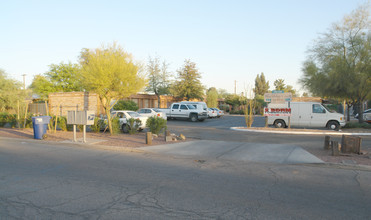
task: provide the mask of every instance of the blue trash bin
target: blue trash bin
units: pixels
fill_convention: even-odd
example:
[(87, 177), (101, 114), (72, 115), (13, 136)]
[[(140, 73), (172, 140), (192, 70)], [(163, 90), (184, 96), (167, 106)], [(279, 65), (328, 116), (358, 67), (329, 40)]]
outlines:
[(43, 139), (43, 135), (46, 134), (47, 129), (49, 122), (51, 118), (50, 116), (39, 116), (35, 117), (32, 117), (33, 128), (34, 132), (34, 139)]

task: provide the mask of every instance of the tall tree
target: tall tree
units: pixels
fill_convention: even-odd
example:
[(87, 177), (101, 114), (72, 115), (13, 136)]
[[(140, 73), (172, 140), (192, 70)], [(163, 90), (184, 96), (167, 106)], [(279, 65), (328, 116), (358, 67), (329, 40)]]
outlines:
[(25, 91), (22, 90), (22, 84), (16, 80), (10, 79), (8, 77), (4, 70), (0, 69), (0, 111), (6, 111), (11, 109), (15, 109), (17, 105), (17, 101), (24, 100), (24, 99), (26, 95)]
[(292, 87), (294, 86), (288, 85), (285, 84), (283, 79), (278, 79), (274, 81), (274, 85), (276, 90), (282, 90), (286, 93), (290, 93), (293, 95), (291, 96), (296, 96), (296, 90)]
[[(304, 74), (300, 80), (303, 86), (309, 90), (312, 94), (339, 99), (347, 101), (349, 107), (352, 105), (359, 105), (360, 111), (359, 123), (363, 121), (363, 106), (362, 104), (371, 92), (371, 37), (370, 4), (366, 3), (355, 10), (350, 15), (346, 15), (341, 22), (334, 23), (328, 31), (320, 36), (308, 52), (310, 56), (304, 64), (302, 69)], [(348, 112), (348, 120), (349, 118), (349, 110)]]
[(274, 81), (275, 90), (284, 90), (286, 86), (284, 82), (284, 79), (278, 79)]
[(43, 99), (47, 99), (49, 93), (58, 92), (63, 92), (82, 91), (81, 81), (79, 75), (80, 68), (78, 64), (66, 63), (61, 62), (60, 64), (51, 64), (49, 67), (49, 71), (41, 75), (36, 75), (31, 83), (30, 88)]
[(255, 82), (255, 87), (253, 91), (254, 91), (255, 95), (265, 96), (263, 95), (268, 92), (269, 88), (269, 81), (266, 81), (264, 74), (265, 73), (261, 73), (259, 76), (259, 73), (256, 77)]
[(229, 94), (227, 91), (227, 90), (220, 88), (217, 90), (218, 94), (218, 98), (226, 98)]
[(196, 67), (196, 63), (189, 61), (191, 60), (185, 60), (183, 67), (177, 71), (178, 75), (178, 79), (177, 80), (173, 85), (171, 89), (172, 94), (176, 97), (180, 98), (184, 98), (187, 100), (193, 99), (194, 98), (199, 99), (203, 99), (204, 91), (204, 87), (201, 82), (200, 79), (201, 79), (201, 75)]
[(210, 87), (212, 88), (209, 88), (206, 95), (207, 95), (207, 106), (211, 108), (216, 108), (218, 105), (218, 92), (216, 88), (214, 87)]
[(168, 65), (164, 60), (161, 64), (159, 57), (153, 58), (150, 57), (148, 63), (146, 67), (147, 73), (148, 79), (149, 77), (148, 86), (146, 87), (146, 91), (153, 92), (154, 92), (158, 99), (158, 107), (160, 107), (160, 101), (161, 103), (160, 96), (163, 95), (168, 94), (171, 92), (169, 91), (170, 85), (170, 74), (168, 71)]
[(139, 73), (139, 67), (133, 60), (132, 55), (122, 49), (121, 47), (114, 43), (113, 45), (103, 46), (101, 48), (93, 50), (83, 50), (80, 59), (82, 67), (81, 74), (83, 85), (86, 90), (97, 93), (104, 109), (107, 115), (109, 130), (112, 135), (112, 123), (110, 113), (111, 108), (115, 105), (118, 100), (129, 97), (129, 96), (138, 92), (145, 86), (145, 77)]

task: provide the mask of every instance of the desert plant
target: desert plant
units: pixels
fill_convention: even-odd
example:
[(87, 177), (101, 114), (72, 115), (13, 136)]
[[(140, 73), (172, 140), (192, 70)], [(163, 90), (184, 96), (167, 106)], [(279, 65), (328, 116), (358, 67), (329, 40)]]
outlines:
[(126, 128), (129, 133), (129, 134), (133, 134), (137, 133), (138, 130), (141, 125), (141, 123), (140, 119), (137, 119), (132, 118), (128, 119), (128, 121), (126, 125)]
[(153, 134), (157, 134), (158, 135), (163, 129), (167, 128), (167, 121), (165, 119), (158, 117), (151, 117), (147, 119), (146, 125), (150, 130)]

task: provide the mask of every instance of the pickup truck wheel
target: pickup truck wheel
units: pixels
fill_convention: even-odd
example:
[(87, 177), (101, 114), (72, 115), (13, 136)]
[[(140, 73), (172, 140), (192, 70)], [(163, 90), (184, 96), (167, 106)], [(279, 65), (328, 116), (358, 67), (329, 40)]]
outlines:
[(128, 127), (127, 127), (125, 123), (124, 125), (123, 123), (122, 128), (123, 133), (129, 133)]
[(286, 125), (284, 121), (280, 119), (278, 121), (277, 119), (274, 123), (274, 126), (277, 128), (282, 128), (286, 127)]
[(329, 123), (328, 121), (327, 128), (331, 130), (336, 130), (337, 132), (340, 128), (340, 126), (338, 122), (334, 121), (330, 121)]
[(190, 117), (191, 121), (193, 122), (197, 122), (198, 120), (198, 116), (196, 114), (192, 114)]

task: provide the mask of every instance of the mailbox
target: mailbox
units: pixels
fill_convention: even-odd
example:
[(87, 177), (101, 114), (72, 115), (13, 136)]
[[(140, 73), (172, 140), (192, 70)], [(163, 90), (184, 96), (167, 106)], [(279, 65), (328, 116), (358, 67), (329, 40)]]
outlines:
[(68, 111), (67, 120), (67, 124), (84, 125), (93, 125), (94, 123), (95, 114), (94, 111)]

